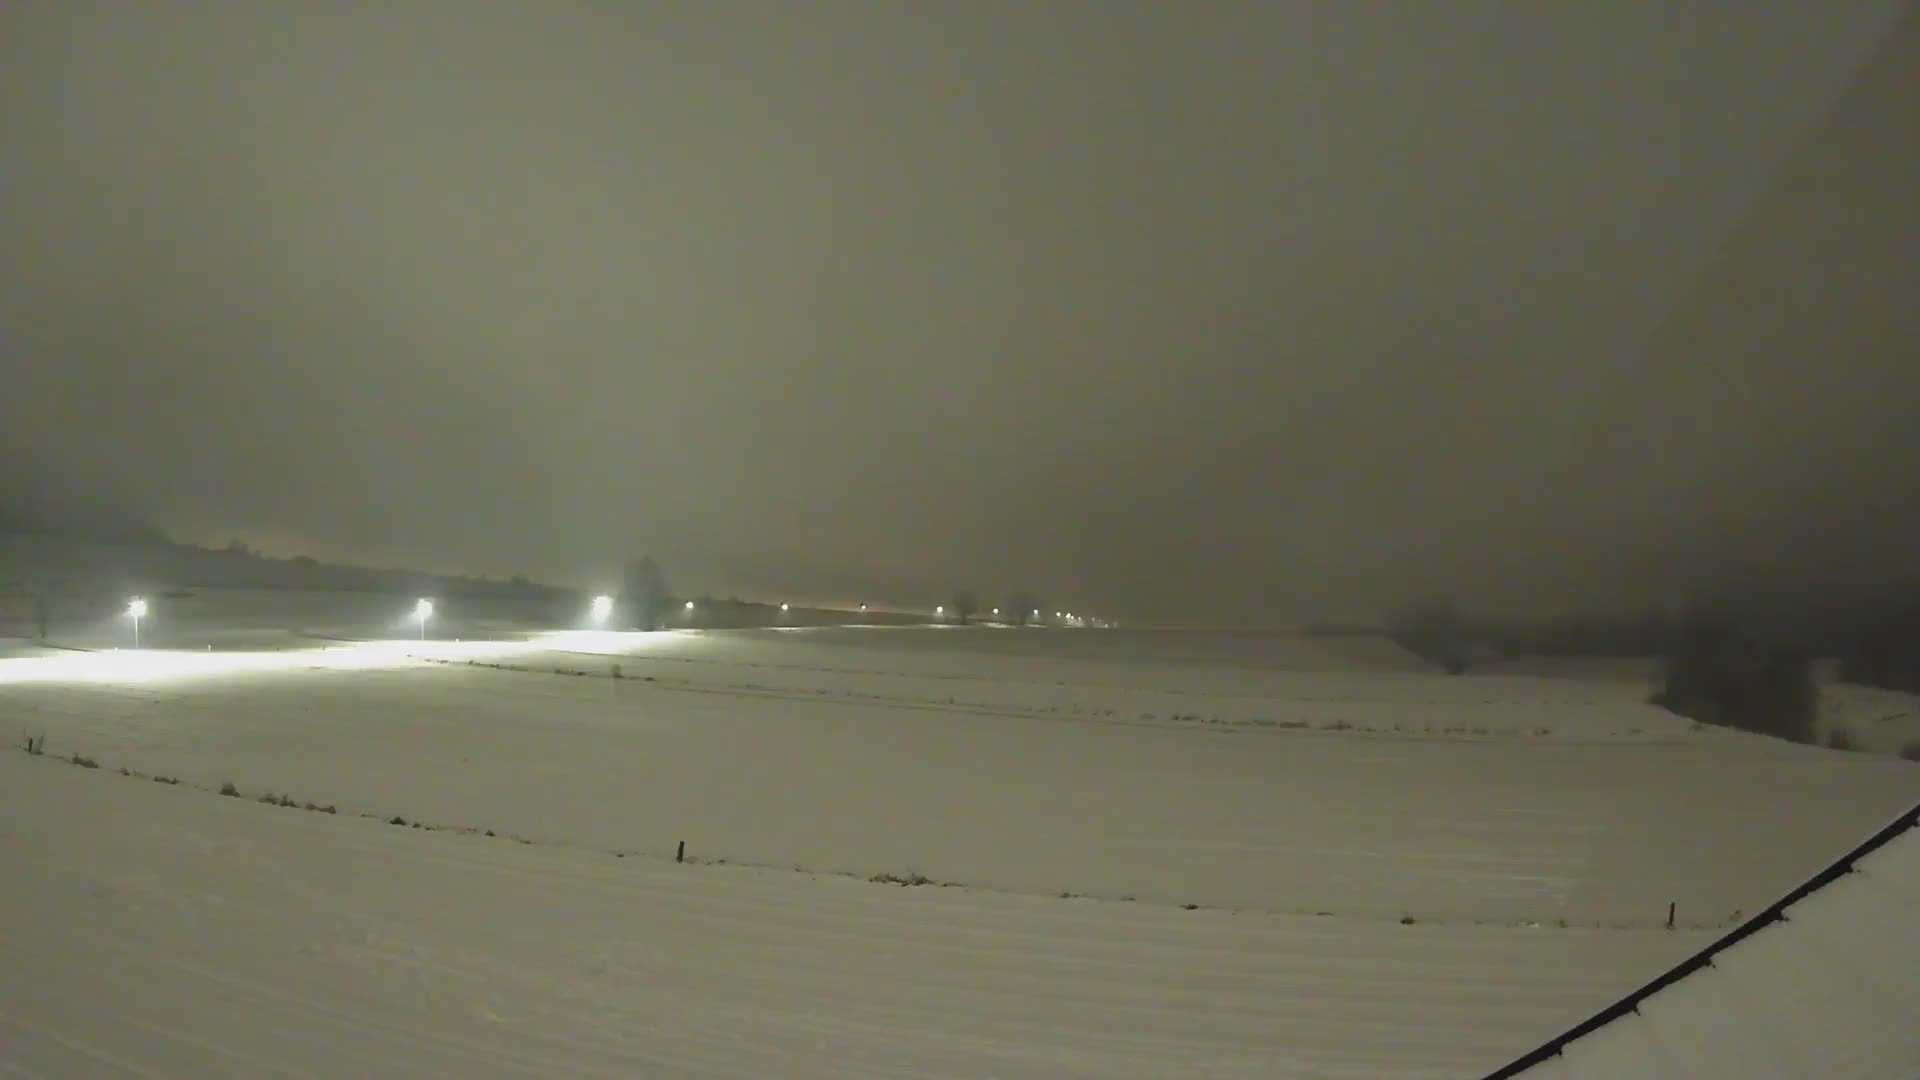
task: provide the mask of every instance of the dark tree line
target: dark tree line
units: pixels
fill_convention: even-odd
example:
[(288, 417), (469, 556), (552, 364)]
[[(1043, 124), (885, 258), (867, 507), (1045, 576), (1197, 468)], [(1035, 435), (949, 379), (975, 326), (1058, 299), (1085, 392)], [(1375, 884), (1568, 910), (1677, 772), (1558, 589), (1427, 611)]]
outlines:
[[(1041, 606), (1041, 600), (1030, 590), (1019, 588), (1011, 591), (1005, 605), (995, 613), (997, 620), (1023, 626), (1035, 621)], [(968, 625), (980, 612), (980, 603), (977, 593), (970, 588), (961, 588), (954, 593), (948, 604), (948, 610), (961, 625)]]
[[(666, 626), (680, 606), (673, 593), (661, 564), (651, 556), (644, 556), (629, 563), (616, 603), (616, 618), (621, 625), (640, 630), (657, 630)], [(1006, 606), (996, 614), (1001, 621), (1024, 625), (1034, 621), (1042, 605), (1039, 597), (1027, 588), (1011, 590)], [(973, 588), (956, 589), (945, 608), (948, 616), (962, 625), (969, 625), (980, 615), (981, 603)]]
[(1652, 703), (1703, 723), (1732, 727), (1804, 743), (1814, 741), (1818, 697), (1810, 658), (1788, 645), (1770, 641), (1728, 617), (1700, 614), (1687, 620), (1667, 661), (1664, 682), (1651, 699)]
[(1650, 702), (1697, 721), (1808, 743), (1815, 738), (1818, 698), (1812, 656), (1842, 655), (1841, 679), (1889, 686), (1920, 674), (1920, 650), (1902, 651), (1894, 639), (1874, 637), (1879, 648), (1845, 652), (1841, 624), (1730, 604), (1716, 606), (1696, 600), (1693, 612), (1679, 617), (1658, 613), (1623, 616), (1589, 616), (1518, 622), (1469, 619), (1454, 603), (1441, 598), (1410, 608), (1391, 621), (1391, 636), (1406, 649), (1459, 675), (1478, 659), (1526, 656), (1643, 656), (1663, 659), (1665, 670)]

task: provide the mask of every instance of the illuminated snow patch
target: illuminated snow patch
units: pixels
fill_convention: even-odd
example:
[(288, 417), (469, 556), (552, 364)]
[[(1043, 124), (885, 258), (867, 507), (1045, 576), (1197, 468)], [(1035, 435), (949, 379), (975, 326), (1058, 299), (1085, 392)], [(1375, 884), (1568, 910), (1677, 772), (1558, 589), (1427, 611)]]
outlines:
[(545, 646), (532, 641), (435, 642), (399, 641), (372, 641), (307, 649), (262, 651), (122, 650), (79, 652), (0, 659), (0, 685), (35, 683), (136, 683), (224, 677), (239, 674), (322, 669), (343, 670), (401, 668), (428, 660), (452, 661), (491, 660), (522, 654)]
[(596, 630), (569, 630), (538, 633), (516, 640), (432, 640), (396, 639), (346, 643), (313, 648), (252, 651), (204, 651), (154, 649), (63, 652), (51, 655), (0, 658), (0, 685), (34, 683), (135, 683), (210, 678), (250, 673), (310, 670), (356, 670), (401, 668), (427, 661), (446, 663), (497, 662), (539, 652), (562, 651), (613, 656), (674, 654), (698, 650), (709, 639), (699, 631), (631, 632)]

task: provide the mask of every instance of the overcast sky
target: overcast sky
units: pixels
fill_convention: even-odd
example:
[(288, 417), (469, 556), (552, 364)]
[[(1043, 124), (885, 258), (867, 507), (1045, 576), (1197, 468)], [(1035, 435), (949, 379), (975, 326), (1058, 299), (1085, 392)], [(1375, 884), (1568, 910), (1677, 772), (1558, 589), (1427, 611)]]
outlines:
[[(1712, 517), (1644, 498), (1662, 464), (1744, 441), (1788, 440), (1816, 462), (1800, 478), (1827, 491), (1837, 547), (1797, 554), (1841, 564), (1881, 525), (1866, 494), (1828, 485), (1920, 416), (1853, 412), (1843, 432), (1778, 422), (1785, 402), (1754, 391), (1648, 413), (1645, 357), (1892, 21), (1898, 0), (1708, 2), (789, 3), (197, 2), (0, 4), (0, 426), (10, 469), (44, 486), (136, 501), (178, 536), (338, 558), (596, 583), (639, 552), (657, 554), (680, 586), (779, 598), (936, 604), (962, 583), (994, 600), (1023, 584), (1061, 605), (1127, 618), (1227, 622), (1367, 611), (1434, 589), (1489, 603), (1582, 604), (1669, 587), (1651, 570), (1676, 543), (1697, 566), (1801, 513), (1766, 477), (1733, 471), (1715, 499), (1753, 512)], [(1890, 480), (1920, 491), (1912, 454)]]

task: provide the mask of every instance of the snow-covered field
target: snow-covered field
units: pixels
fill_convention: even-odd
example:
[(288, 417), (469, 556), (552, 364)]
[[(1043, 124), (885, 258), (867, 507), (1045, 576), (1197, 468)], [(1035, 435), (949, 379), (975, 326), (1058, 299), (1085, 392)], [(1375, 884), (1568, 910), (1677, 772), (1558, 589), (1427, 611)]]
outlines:
[(1830, 684), (1820, 688), (1820, 736), (1823, 741), (1842, 731), (1849, 746), (1868, 753), (1912, 755), (1920, 746), (1920, 698), (1901, 692), (1847, 684)]
[[(1813, 665), (1818, 692), (1814, 738), (1821, 745), (1842, 740), (1849, 749), (1872, 754), (1895, 755), (1920, 753), (1920, 696), (1838, 681), (1839, 661), (1826, 659)], [(1525, 658), (1489, 664), (1475, 678), (1485, 675), (1538, 677), (1580, 684), (1594, 691), (1606, 686), (1643, 700), (1664, 681), (1663, 663), (1654, 659)]]
[(0, 1063), (25, 1076), (1082, 1076), (1466, 1076), (1499, 1062), (1672, 958), (1700, 935), (1510, 930), (1248, 915), (944, 889), (895, 889), (847, 879), (606, 856), (273, 808), (12, 755), (0, 755), (8, 888), (0, 891)]
[[(0, 890), (0, 1063), (49, 1074), (382, 1075), (1472, 1075), (1501, 1064), (1631, 989), (1774, 899), (1920, 798), (1920, 768), (1893, 759), (1801, 747), (1695, 726), (1646, 706), (1632, 683), (1535, 676), (1447, 678), (1364, 640), (987, 629), (857, 628), (721, 633), (511, 635), (510, 640), (328, 644), (312, 636), (354, 636), (352, 620), (255, 617), (246, 624), (279, 651), (182, 650), (0, 657), (0, 737), (46, 733), (48, 758), (0, 753), (0, 857), (19, 889)], [(225, 782), (339, 808), (308, 813), (212, 795)], [(91, 771), (52, 760), (78, 751), (103, 766)], [(877, 876), (931, 880), (921, 889), (870, 883)]]

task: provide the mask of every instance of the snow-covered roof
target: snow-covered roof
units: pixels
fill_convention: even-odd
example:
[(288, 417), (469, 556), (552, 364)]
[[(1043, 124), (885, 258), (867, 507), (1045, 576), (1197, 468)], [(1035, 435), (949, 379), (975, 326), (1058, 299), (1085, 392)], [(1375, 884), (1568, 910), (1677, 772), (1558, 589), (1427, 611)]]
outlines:
[(1602, 1078), (1718, 1078), (1819, 1077), (1830, 1080), (1920, 1077), (1920, 827), (1918, 805), (1772, 907), (1607, 1010), (1489, 1076), (1489, 1080), (1523, 1076), (1532, 1080)]

